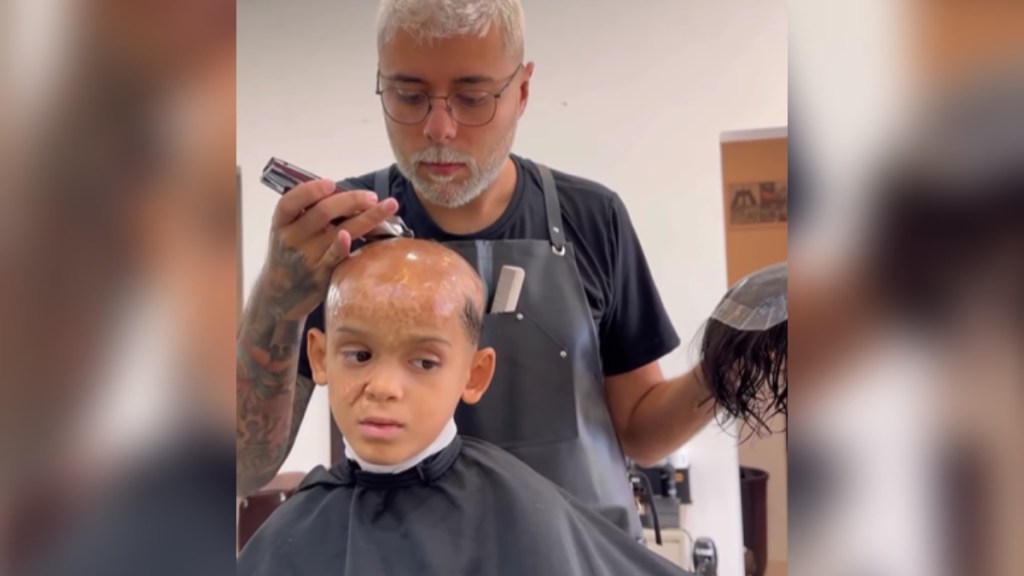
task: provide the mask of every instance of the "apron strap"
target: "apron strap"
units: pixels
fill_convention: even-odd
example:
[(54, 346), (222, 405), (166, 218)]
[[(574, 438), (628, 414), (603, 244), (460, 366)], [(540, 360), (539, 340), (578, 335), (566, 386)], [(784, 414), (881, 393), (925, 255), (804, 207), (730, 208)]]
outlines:
[(536, 164), (541, 176), (543, 192), (545, 199), (549, 237), (552, 245), (552, 250), (557, 254), (562, 256), (565, 252), (565, 236), (557, 190), (552, 173), (549, 168), (540, 164)]
[(390, 179), (391, 167), (390, 167), (379, 170), (375, 173), (374, 180), (374, 190), (380, 200), (388, 199), (391, 195)]

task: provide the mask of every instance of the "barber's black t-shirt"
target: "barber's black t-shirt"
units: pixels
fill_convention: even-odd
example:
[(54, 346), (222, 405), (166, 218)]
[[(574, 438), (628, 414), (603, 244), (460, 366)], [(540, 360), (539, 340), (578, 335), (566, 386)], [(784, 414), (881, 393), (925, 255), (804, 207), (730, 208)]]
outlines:
[[(618, 195), (600, 184), (564, 173), (552, 170), (559, 197), (566, 238), (574, 247), (579, 271), (599, 337), (603, 370), (606, 376), (625, 373), (657, 360), (676, 348), (680, 340), (667, 315), (626, 208)], [(517, 184), (510, 203), (503, 215), (490, 226), (472, 235), (458, 235), (445, 232), (433, 221), (408, 182), (397, 169), (392, 169), (390, 176), (391, 195), (400, 203), (398, 213), (417, 237), (441, 242), (461, 240), (548, 239), (547, 219), (540, 175), (535, 168), (516, 156), (512, 156), (517, 170)], [(368, 190), (374, 190), (374, 172), (345, 181), (346, 186)], [(323, 304), (307, 318), (306, 331), (315, 327), (323, 330)], [(306, 339), (302, 337), (299, 374), (312, 378), (306, 351)]]

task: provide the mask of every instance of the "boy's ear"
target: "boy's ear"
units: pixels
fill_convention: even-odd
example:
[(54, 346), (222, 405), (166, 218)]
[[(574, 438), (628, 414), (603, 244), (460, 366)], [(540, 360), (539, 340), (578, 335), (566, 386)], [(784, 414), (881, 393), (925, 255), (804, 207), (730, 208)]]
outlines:
[(327, 384), (326, 354), (327, 346), (327, 338), (323, 331), (313, 328), (308, 331), (307, 336), (307, 354), (311, 369), (314, 382), (318, 385), (322, 386)]
[(469, 379), (462, 395), (462, 400), (468, 404), (474, 404), (478, 402), (486, 391), (490, 384), (494, 374), (495, 368), (496, 355), (493, 348), (486, 348), (477, 351), (474, 356), (471, 366)]

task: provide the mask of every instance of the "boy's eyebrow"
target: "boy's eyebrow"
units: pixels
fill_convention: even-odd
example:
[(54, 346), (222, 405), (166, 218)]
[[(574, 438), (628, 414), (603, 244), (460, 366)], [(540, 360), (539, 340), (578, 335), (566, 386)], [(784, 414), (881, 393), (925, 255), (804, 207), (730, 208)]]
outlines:
[[(414, 333), (410, 335), (410, 339), (420, 344), (427, 343), (434, 343), (447, 346), (451, 346), (451, 342), (442, 336), (428, 333)], [(335, 333), (342, 333), (361, 338), (366, 338), (371, 334), (367, 331), (354, 327), (341, 325), (335, 328)]]
[(422, 335), (414, 335), (413, 338), (416, 342), (421, 344), (428, 343), (432, 343), (450, 346), (451, 344), (448, 340), (441, 336), (435, 335), (424, 334)]
[(368, 335), (367, 332), (353, 327), (344, 325), (340, 325), (335, 328), (335, 333), (346, 333), (355, 336), (360, 337), (364, 337)]

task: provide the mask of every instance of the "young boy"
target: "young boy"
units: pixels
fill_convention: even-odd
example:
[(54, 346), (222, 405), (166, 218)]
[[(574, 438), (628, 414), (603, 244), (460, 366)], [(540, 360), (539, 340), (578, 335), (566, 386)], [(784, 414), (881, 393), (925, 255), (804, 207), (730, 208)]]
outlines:
[(274, 513), (239, 554), (238, 575), (332, 574), (351, 575), (494, 575), (565, 576), (682, 575), (686, 572), (649, 550), (595, 510), (590, 509), (512, 455), (480, 440), (458, 436), (453, 418), (458, 402), (476, 403), (488, 388), (497, 361), (493, 348), (479, 349), (484, 307), (484, 289), (474, 270), (458, 255), (441, 245), (420, 240), (396, 239), (371, 244), (344, 261), (334, 274), (326, 301), (325, 333), (313, 329), (308, 335), (309, 356), (316, 384), (327, 386), (333, 415), (345, 440), (347, 458), (328, 469), (319, 466), (307, 476), (293, 498)]

